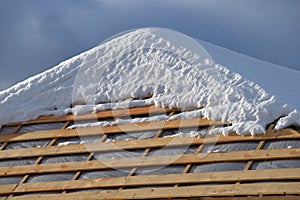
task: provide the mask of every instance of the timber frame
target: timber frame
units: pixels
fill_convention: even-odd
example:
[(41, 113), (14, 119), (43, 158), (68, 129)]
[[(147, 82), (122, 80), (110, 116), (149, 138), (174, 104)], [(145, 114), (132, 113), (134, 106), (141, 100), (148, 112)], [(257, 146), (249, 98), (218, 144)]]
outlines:
[[(60, 117), (48, 116), (42, 116), (35, 120), (22, 123), (14, 123), (5, 125), (5, 127), (14, 127), (14, 132), (7, 134), (0, 134), (0, 160), (4, 160), (28, 158), (36, 158), (34, 164), (30, 165), (0, 167), (0, 177), (23, 176), (22, 180), (17, 184), (0, 185), (0, 200), (9, 199), (13, 200), (58, 199), (182, 199), (225, 200), (238, 200), (246, 198), (248, 200), (300, 200), (300, 168), (281, 168), (261, 170), (249, 170), (255, 161), (291, 159), (300, 159), (300, 148), (272, 149), (261, 149), (266, 141), (277, 140), (300, 140), (300, 133), (290, 128), (274, 131), (271, 125), (266, 134), (242, 136), (232, 133), (225, 136), (221, 134), (218, 138), (217, 143), (223, 143), (253, 141), (257, 141), (258, 145), (255, 150), (209, 153), (202, 157), (200, 152), (205, 142), (209, 142), (208, 138), (194, 137), (182, 137), (176, 140), (169, 137), (164, 138), (160, 136), (164, 130), (193, 127), (221, 126), (227, 124), (202, 118), (175, 120), (171, 121), (143, 122), (132, 124), (122, 124), (117, 126), (81, 128), (79, 133), (84, 136), (97, 136), (101, 139), (98, 143), (82, 144), (72, 144), (64, 146), (54, 146), (57, 139), (78, 137), (78, 129), (66, 129), (73, 120), (86, 120), (95, 118), (100, 119), (127, 116), (135, 116), (159, 113), (167, 113), (171, 115), (179, 110), (173, 109), (156, 108), (152, 106), (146, 106), (127, 110), (107, 111), (79, 116), (68, 115)], [(192, 165), (202, 163), (229, 162), (238, 162), (240, 161), (247, 162), (245, 169), (238, 171), (204, 172), (190, 173), (189, 171)], [(144, 150), (141, 157), (107, 160), (103, 163), (92, 159), (95, 153), (113, 151), (116, 147), (125, 150)], [(169, 165), (185, 165), (184, 171), (180, 174), (166, 174), (134, 176), (136, 170), (141, 167)], [(98, 170), (105, 170), (111, 168), (119, 169), (124, 168), (132, 169), (128, 176), (78, 180), (79, 175), (85, 171)], [(175, 147), (190, 146), (197, 146), (197, 151), (193, 154), (184, 154), (180, 156), (147, 156), (151, 149), (160, 148), (167, 145)], [(153, 138), (135, 140), (108, 142), (104, 142), (109, 135), (122, 132), (149, 131), (158, 131)], [(26, 182), (31, 175), (51, 173), (57, 173), (74, 171), (75, 175), (72, 180), (45, 182)], [(71, 155), (89, 154), (88, 158), (84, 161), (77, 162), (40, 164), (45, 156)], [(48, 139), (52, 141), (45, 147), (12, 149), (5, 150), (6, 146), (13, 142), (41, 140)], [(23, 126), (33, 124), (50, 123), (63, 122), (61, 129), (53, 130), (45, 130), (22, 133), (17, 133)], [(94, 191), (94, 189), (101, 189), (101, 191)]]

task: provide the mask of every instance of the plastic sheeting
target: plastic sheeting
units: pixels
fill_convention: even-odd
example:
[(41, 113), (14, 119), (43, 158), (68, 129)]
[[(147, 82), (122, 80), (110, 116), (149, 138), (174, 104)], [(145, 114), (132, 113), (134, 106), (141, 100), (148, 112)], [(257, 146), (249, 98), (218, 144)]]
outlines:
[(74, 177), (75, 173), (54, 173), (52, 174), (44, 174), (36, 175), (32, 175), (28, 178), (27, 182), (46, 182), (57, 181), (70, 180)]
[(258, 144), (258, 142), (235, 142), (237, 143), (233, 143), (215, 144), (208, 144), (204, 145), (203, 150), (202, 148), (201, 153), (218, 152), (223, 152), (238, 151), (251, 150), (255, 150)]
[(116, 177), (127, 176), (129, 173), (131, 169), (111, 169), (107, 170), (95, 171), (87, 172), (83, 172), (79, 178), (80, 179), (86, 179), (103, 178)]
[(153, 138), (157, 132), (158, 131), (147, 131), (143, 132), (132, 132), (128, 133), (112, 134), (108, 135), (107, 138), (106, 142), (110, 142), (126, 140), (144, 139), (149, 138)]
[(49, 144), (51, 140), (37, 140), (33, 141), (29, 141), (19, 142), (14, 142), (10, 143), (6, 146), (4, 150), (16, 149), (27, 148), (33, 148), (44, 147), (48, 145)]
[(0, 134), (6, 134), (13, 133), (15, 131), (16, 127), (17, 126), (3, 126), (0, 130)]
[(258, 161), (254, 162), (251, 168), (251, 170), (259, 170), (266, 169), (283, 168), (300, 168), (300, 159), (290, 159), (286, 160), (280, 160), (262, 161)]
[(4, 160), (0, 160), (0, 167), (4, 167), (17, 166), (26, 165), (30, 165), (34, 164), (34, 163), (36, 159), (34, 158), (24, 158), (22, 159), (18, 159)]
[(89, 154), (77, 154), (73, 155), (68, 155), (58, 156), (44, 157), (42, 161), (42, 164), (59, 163), (74, 162), (80, 162), (84, 161), (88, 158)]
[(206, 135), (210, 129), (210, 127), (201, 127), (197, 128), (185, 128), (177, 130), (178, 129), (165, 130), (161, 135), (161, 137), (173, 137), (177, 136), (186, 137), (198, 137)]
[(142, 150), (134, 150), (128, 151), (128, 150), (126, 151), (115, 151), (105, 152), (95, 153), (94, 155), (94, 159), (99, 160), (106, 160), (119, 159), (126, 158), (141, 157), (144, 151)]
[(9, 184), (17, 184), (21, 181), (23, 177), (21, 176), (14, 176), (10, 177), (0, 177), (0, 185)]
[(190, 171), (191, 173), (202, 172), (213, 172), (224, 171), (228, 171), (243, 170), (247, 162), (224, 162), (220, 163), (209, 163), (205, 164), (193, 165)]
[(66, 123), (44, 123), (42, 124), (35, 124), (27, 125), (23, 125), (19, 131), (17, 132), (22, 133), (35, 131), (42, 130), (50, 130), (61, 129), (64, 125)]
[(136, 173), (134, 173), (138, 176), (147, 175), (151, 175), (168, 174), (178, 174), (182, 173), (186, 166), (184, 165), (174, 165), (176, 166), (171, 165), (173, 166), (150, 167), (146, 167), (137, 169)]
[(153, 149), (149, 152), (148, 156), (167, 156), (178, 155), (187, 154), (191, 154), (195, 153), (198, 147), (197, 146), (193, 146), (191, 147), (166, 147), (158, 149)]
[(300, 140), (282, 140), (278, 141), (274, 140), (272, 141), (266, 141), (264, 147), (263, 145), (263, 149), (270, 149), (287, 148), (300, 148)]

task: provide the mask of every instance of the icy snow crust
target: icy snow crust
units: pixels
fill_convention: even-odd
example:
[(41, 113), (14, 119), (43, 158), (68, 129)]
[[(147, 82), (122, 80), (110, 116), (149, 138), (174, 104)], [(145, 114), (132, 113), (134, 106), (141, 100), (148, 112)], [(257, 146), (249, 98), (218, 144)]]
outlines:
[[(225, 67), (214, 62), (200, 45), (190, 38), (181, 34), (166, 29), (152, 28), (146, 28), (133, 31), (110, 40), (88, 51), (61, 63), (57, 66), (40, 74), (26, 80), (0, 93), (0, 125), (13, 122), (30, 120), (42, 115), (64, 115), (71, 112), (76, 115), (102, 110), (134, 107), (154, 104), (155, 106), (184, 108), (197, 107), (196, 111), (185, 112), (171, 117), (163, 117), (163, 121), (182, 118), (206, 117), (213, 120), (221, 120), (225, 122), (231, 122), (232, 126), (212, 130), (213, 133), (221, 133), (226, 134), (232, 131), (242, 134), (264, 133), (267, 124), (279, 119), (276, 128), (280, 129), (293, 124), (300, 124), (300, 116), (298, 112), (266, 92), (258, 85), (242, 77), (238, 74), (230, 71)], [(159, 116), (146, 119), (136, 119), (102, 123), (98, 122), (90, 124), (75, 124), (72, 128), (102, 125), (112, 125), (130, 122), (162, 120)], [(70, 105), (83, 103), (87, 105), (77, 105), (71, 108)], [(151, 96), (151, 98), (143, 100), (138, 98)]]

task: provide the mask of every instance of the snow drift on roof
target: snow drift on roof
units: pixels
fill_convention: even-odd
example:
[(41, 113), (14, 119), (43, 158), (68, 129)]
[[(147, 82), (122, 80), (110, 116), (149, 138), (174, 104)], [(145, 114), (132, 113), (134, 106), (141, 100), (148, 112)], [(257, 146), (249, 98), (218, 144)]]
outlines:
[(282, 66), (271, 63), (264, 61), (236, 52), (212, 44), (201, 40), (197, 40), (205, 49), (213, 59), (214, 59), (215, 63), (220, 63), (225, 66), (231, 71), (238, 73), (245, 78), (254, 82), (258, 84), (267, 92), (272, 94), (276, 96), (276, 98), (282, 100), (290, 106), (300, 110), (299, 92), (295, 91), (299, 91), (300, 79), (300, 71), (295, 70)]
[[(229, 70), (220, 64), (214, 64), (213, 60), (206, 52), (199, 43), (184, 35), (170, 30), (157, 28), (147, 28), (132, 31), (110, 40), (90, 50), (61, 63), (57, 66), (40, 74), (26, 80), (0, 93), (1, 110), (0, 115), (0, 124), (34, 119), (41, 115), (63, 115), (69, 113), (80, 114), (93, 111), (154, 104), (155, 106), (186, 108), (193, 107), (200, 108), (196, 111), (173, 116), (171, 119), (193, 117), (206, 117), (213, 120), (220, 120), (233, 123), (233, 125), (216, 131), (225, 133), (235, 131), (241, 134), (250, 133), (260, 133), (264, 132), (266, 125), (283, 116), (288, 116), (279, 121), (277, 128), (281, 128), (291, 124), (300, 124), (300, 118), (298, 112), (266, 92), (258, 85)], [(134, 100), (144, 97), (151, 97), (145, 100)], [(71, 108), (72, 104), (77, 106)]]

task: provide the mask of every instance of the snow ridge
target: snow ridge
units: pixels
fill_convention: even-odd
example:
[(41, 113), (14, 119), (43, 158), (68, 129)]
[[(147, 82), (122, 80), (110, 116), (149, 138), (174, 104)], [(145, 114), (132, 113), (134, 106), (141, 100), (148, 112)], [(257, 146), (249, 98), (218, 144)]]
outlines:
[[(215, 64), (199, 43), (195, 46), (187, 36), (164, 29), (154, 28), (147, 28), (133, 31), (113, 39), (90, 50), (61, 63), (57, 66), (40, 74), (26, 80), (0, 93), (0, 125), (13, 122), (34, 119), (41, 115), (48, 115), (53, 114), (58, 116), (70, 113), (77, 115), (89, 112), (95, 112), (102, 110), (134, 107), (154, 104), (154, 106), (184, 108), (195, 107), (200, 109), (194, 111), (186, 112), (170, 117), (163, 117), (167, 120), (181, 118), (206, 117), (213, 120), (221, 120), (225, 122), (231, 122), (232, 126), (212, 130), (213, 133), (221, 133), (226, 134), (232, 131), (242, 134), (253, 134), (265, 132), (266, 125), (280, 118), (275, 128), (280, 129), (293, 124), (300, 124), (300, 117), (298, 112), (266, 92), (258, 85), (229, 70), (220, 64)], [(131, 122), (139, 122), (138, 118), (133, 120), (105, 123), (99, 123), (80, 125), (75, 125), (71, 128), (102, 125), (110, 125)], [(145, 100), (135, 100), (147, 96), (152, 97)], [(157, 116), (147, 120), (161, 120)], [(77, 105), (72, 108), (70, 106), (75, 103), (84, 105)], [(144, 122), (148, 119), (139, 119)], [(181, 43), (184, 39), (187, 43)]]

